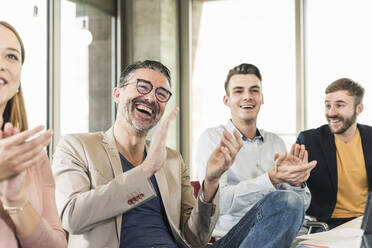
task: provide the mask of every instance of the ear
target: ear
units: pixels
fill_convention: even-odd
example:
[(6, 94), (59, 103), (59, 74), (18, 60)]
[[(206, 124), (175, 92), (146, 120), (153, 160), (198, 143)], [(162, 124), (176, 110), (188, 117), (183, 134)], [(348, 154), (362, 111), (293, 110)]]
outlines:
[(263, 105), (264, 103), (264, 97), (263, 93), (261, 93), (262, 103)]
[(223, 101), (225, 106), (229, 106), (229, 96), (225, 95), (223, 98)]
[(362, 111), (363, 111), (364, 107), (363, 103), (361, 103), (356, 106), (356, 112), (358, 116)]
[(120, 92), (120, 88), (116, 87), (115, 87), (113, 91), (113, 96), (114, 100), (118, 105), (120, 101), (119, 102)]

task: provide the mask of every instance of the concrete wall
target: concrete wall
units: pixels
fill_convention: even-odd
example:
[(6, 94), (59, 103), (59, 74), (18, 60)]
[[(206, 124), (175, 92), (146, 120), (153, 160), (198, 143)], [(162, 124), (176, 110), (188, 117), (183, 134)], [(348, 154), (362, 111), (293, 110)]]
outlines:
[[(172, 82), (172, 99), (168, 102), (164, 116), (171, 112), (175, 106), (179, 106), (179, 80), (178, 31), (177, 0), (132, 0), (130, 7), (132, 12), (130, 32), (126, 34), (125, 40), (132, 39), (128, 42), (131, 46), (132, 51), (127, 54), (131, 57), (129, 62), (148, 59), (160, 61), (170, 69)], [(179, 150), (179, 115), (176, 121), (173, 121), (170, 126), (167, 138), (167, 145), (174, 149)], [(154, 130), (148, 135), (151, 136)]]

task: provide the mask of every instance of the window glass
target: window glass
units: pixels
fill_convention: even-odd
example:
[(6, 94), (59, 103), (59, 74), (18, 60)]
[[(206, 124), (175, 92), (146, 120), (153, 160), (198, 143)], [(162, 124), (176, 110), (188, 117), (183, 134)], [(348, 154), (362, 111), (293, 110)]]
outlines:
[(115, 42), (115, 1), (113, 0), (103, 2), (91, 1), (83, 1), (76, 3), (72, 1), (62, 0), (61, 3), (61, 100), (60, 105), (61, 113), (60, 117), (61, 123), (61, 136), (67, 133), (100, 131), (108, 129), (112, 124), (114, 114), (113, 107), (112, 92), (115, 80), (115, 55), (116, 51)]
[(262, 85), (265, 103), (261, 108), (258, 118), (257, 127), (277, 133), (289, 144), (295, 142), (296, 124), (296, 107), (295, 66), (294, 1), (288, 0), (279, 1), (275, 0), (241, 0), (227, 1), (193, 1), (193, 69), (191, 93), (192, 123), (192, 132), (191, 136), (192, 154), (194, 154), (198, 138), (203, 131), (207, 128), (226, 123), (230, 117), (230, 110), (223, 104), (224, 84), (228, 71), (235, 66), (244, 63), (250, 63), (255, 65), (260, 69), (263, 78)]
[(46, 55), (47, 49), (47, 2), (44, 0), (7, 0), (6, 4), (2, 4), (0, 11), (0, 20), (5, 21), (14, 26), (22, 39), (25, 47), (25, 61), (22, 68), (21, 83), (25, 101), (27, 115), (30, 129), (31, 128), (41, 124), (46, 126), (47, 112), (47, 86), (46, 79), (47, 59)]
[(349, 1), (347, 0), (314, 0), (306, 2), (306, 94), (306, 120), (307, 128), (315, 128), (326, 123), (324, 115), (324, 110), (325, 90), (328, 85), (339, 78), (346, 77), (350, 78), (358, 82), (367, 90), (364, 99), (364, 110), (358, 118), (359, 122), (371, 125), (372, 113), (372, 101), (369, 96), (372, 90), (372, 76), (370, 69), (372, 54), (372, 34), (370, 25), (372, 22), (372, 2), (364, 0)]

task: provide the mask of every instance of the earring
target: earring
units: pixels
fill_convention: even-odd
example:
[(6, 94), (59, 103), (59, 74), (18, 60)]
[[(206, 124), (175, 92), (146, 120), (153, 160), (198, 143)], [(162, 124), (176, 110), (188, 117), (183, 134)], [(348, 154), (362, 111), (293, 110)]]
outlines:
[(18, 87), (16, 93), (19, 93), (19, 89)]

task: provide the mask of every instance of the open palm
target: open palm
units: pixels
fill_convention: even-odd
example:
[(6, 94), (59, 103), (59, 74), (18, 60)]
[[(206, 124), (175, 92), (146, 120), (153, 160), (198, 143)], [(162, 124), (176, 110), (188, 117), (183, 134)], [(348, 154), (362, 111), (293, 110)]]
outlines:
[(206, 174), (206, 178), (211, 181), (219, 180), (223, 173), (229, 169), (233, 163), (237, 154), (241, 148), (243, 144), (243, 142), (240, 136), (236, 130), (234, 130), (232, 135), (225, 130), (222, 135), (220, 144), (213, 152), (210, 157), (207, 163)]

